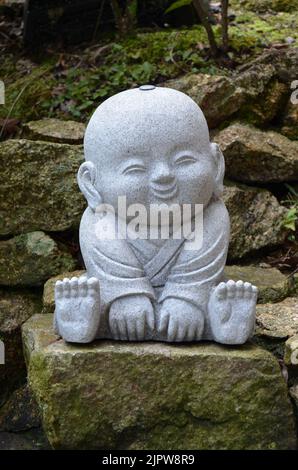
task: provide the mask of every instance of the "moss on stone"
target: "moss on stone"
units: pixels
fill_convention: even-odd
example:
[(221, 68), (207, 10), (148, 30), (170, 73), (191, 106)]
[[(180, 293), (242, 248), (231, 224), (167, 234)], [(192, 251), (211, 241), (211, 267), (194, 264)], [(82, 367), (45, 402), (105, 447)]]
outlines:
[(289, 90), (287, 85), (276, 80), (272, 80), (267, 86), (263, 94), (255, 99), (249, 100), (242, 106), (240, 111), (238, 114), (238, 118), (252, 125), (262, 127), (270, 124), (282, 111), (286, 105), (288, 97)]
[[(187, 29), (150, 31), (137, 30), (134, 35), (122, 38), (116, 38), (108, 43), (104, 40), (98, 45), (98, 49), (88, 48), (84, 51), (77, 64), (73, 66), (73, 57), (65, 69), (65, 73), (59, 77), (59, 85), (56, 79), (56, 70), (57, 56), (45, 56), (39, 65), (29, 63), (24, 71), (20, 73), (15, 57), (8, 55), (6, 59), (1, 58), (0, 63), (7, 88), (6, 92), (7, 102), (0, 110), (0, 116), (4, 118), (10, 111), (11, 117), (24, 120), (39, 119), (43, 117), (56, 117), (64, 119), (86, 120), (97, 105), (108, 97), (118, 92), (145, 82), (159, 83), (189, 73), (223, 74), (228, 72), (211, 59), (205, 61), (205, 54), (200, 52), (209, 45), (203, 25), (197, 25)], [(272, 44), (284, 42), (287, 37), (292, 37), (296, 43), (298, 39), (297, 12), (281, 12), (277, 15), (268, 14), (260, 16), (253, 11), (241, 11), (237, 9), (235, 19), (231, 22), (229, 31), (231, 50), (240, 61), (242, 52), (253, 57)], [(218, 41), (221, 37), (221, 28), (218, 24), (212, 28)], [(295, 48), (295, 42), (288, 47)]]
[(238, 86), (232, 78), (221, 75), (216, 75), (212, 76), (207, 74), (190, 74), (180, 78), (168, 81), (164, 85), (187, 94), (200, 106), (207, 120), (209, 128), (214, 128), (223, 122), (231, 118), (240, 109), (244, 102), (246, 97), (243, 89)]
[[(157, 343), (146, 343), (98, 342), (86, 346), (65, 344), (62, 340), (38, 347), (32, 345), (32, 336), (39, 338), (38, 329), (44, 334), (45, 325), (39, 326), (40, 316), (31, 319), (23, 328), (24, 343), (29, 349), (29, 376), (31, 386), (36, 395), (43, 417), (44, 428), (53, 447), (67, 449), (158, 449), (162, 450), (181, 449), (282, 449), (295, 447), (295, 439), (292, 409), (288, 399), (286, 386), (280, 374), (278, 363), (269, 353), (249, 344), (242, 347), (225, 347), (213, 344), (173, 345)], [(49, 324), (48, 329), (51, 338), (51, 328)], [(48, 314), (48, 322), (52, 321)]]
[[(36, 67), (27, 75), (18, 77), (15, 70), (13, 71), (12, 76), (4, 77), (4, 82), (6, 86), (5, 91), (5, 105), (0, 106), (0, 118), (16, 118), (22, 120), (39, 119), (43, 116), (46, 116), (48, 112), (44, 107), (44, 103), (50, 100), (52, 95), (52, 91), (55, 85), (55, 80), (51, 73), (52, 66), (48, 64), (46, 59), (46, 63)], [(11, 61), (15, 60), (12, 56)]]
[(4, 287), (0, 287), (0, 332), (5, 333), (9, 333), (17, 329), (31, 316), (41, 310), (42, 301), (41, 300), (41, 294), (37, 288), (37, 290), (17, 288), (9, 289)]
[(65, 121), (52, 118), (43, 118), (45, 119), (25, 123), (22, 128), (22, 137), (31, 140), (39, 140), (58, 143), (75, 144), (82, 144), (86, 127), (83, 123), (69, 120)]
[(283, 227), (283, 221), (286, 211), (286, 209), (279, 205), (278, 201), (269, 191), (239, 184), (231, 183), (226, 180), (225, 183), (223, 198), (229, 212), (231, 223), (231, 229), (229, 249), (229, 260), (233, 260), (240, 259), (266, 247), (282, 244), (286, 236), (286, 232)]
[(240, 123), (234, 123), (218, 133), (214, 139), (220, 146), (225, 158), (226, 168), (226, 176), (241, 182), (254, 183), (261, 183), (291, 181), (296, 181), (298, 177), (298, 143), (287, 138), (279, 133), (272, 131), (264, 132), (252, 126)]
[[(23, 139), (19, 140), (15, 139), (0, 143), (0, 165), (3, 169), (1, 174), (2, 180), (0, 188), (0, 203), (2, 211), (0, 223), (0, 235), (7, 235), (30, 232), (37, 230), (58, 231), (78, 227), (83, 212), (86, 205), (84, 198), (77, 185), (76, 176), (79, 167), (83, 159), (83, 151), (82, 146), (27, 140)], [(8, 196), (13, 186), (14, 194), (13, 198)]]
[(4, 241), (0, 241), (0, 284), (8, 286), (27, 286), (42, 285), (45, 280), (54, 275), (60, 272), (71, 270), (75, 268), (76, 263), (72, 256), (65, 246), (59, 245), (48, 235), (40, 231), (19, 235), (8, 240)]
[(297, 11), (298, 7), (298, 0), (230, 0), (230, 6), (237, 9), (239, 8), (253, 11), (264, 12), (268, 12), (271, 10), (281, 12)]
[(298, 106), (294, 104), (289, 101), (282, 118), (282, 124), (281, 133), (287, 137), (294, 140), (298, 140)]

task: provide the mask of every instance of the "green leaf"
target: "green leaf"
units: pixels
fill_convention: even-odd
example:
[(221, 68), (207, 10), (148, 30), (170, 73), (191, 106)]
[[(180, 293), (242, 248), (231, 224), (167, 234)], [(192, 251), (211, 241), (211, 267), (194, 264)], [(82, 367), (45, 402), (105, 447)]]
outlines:
[(285, 184), (285, 185), (291, 194), (295, 195), (294, 196), (298, 197), (298, 193), (291, 185), (287, 184)]
[(294, 207), (290, 209), (289, 210), (286, 217), (288, 219), (296, 219), (297, 217), (297, 208)]
[(146, 61), (146, 62), (143, 63), (143, 69), (146, 74), (149, 75), (152, 73), (153, 69), (152, 63), (151, 65), (150, 63)]
[(292, 231), (295, 231), (295, 221), (291, 221), (293, 222), (288, 222), (284, 223), (284, 227)]
[(192, 2), (192, 0), (178, 0), (175, 2), (166, 9), (165, 14), (169, 13), (170, 12), (180, 8), (191, 4)]
[(187, 50), (183, 52), (182, 55), (182, 59), (185, 60), (192, 54), (192, 50)]
[(292, 207), (287, 213), (284, 220), (283, 225), (286, 228), (292, 231), (295, 231), (296, 229), (296, 223), (298, 219), (298, 211), (296, 207)]

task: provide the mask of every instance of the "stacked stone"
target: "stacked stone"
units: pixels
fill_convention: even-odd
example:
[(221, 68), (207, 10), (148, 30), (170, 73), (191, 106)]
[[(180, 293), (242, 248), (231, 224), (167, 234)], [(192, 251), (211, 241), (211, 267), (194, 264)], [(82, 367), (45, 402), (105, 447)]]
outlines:
[[(76, 173), (83, 157), (82, 145), (84, 125), (74, 122), (62, 122), (50, 119), (46, 119), (42, 121), (29, 123), (24, 126), (22, 138), (0, 142), (0, 160), (1, 174), (0, 205), (1, 209), (0, 226), (0, 339), (5, 344), (5, 364), (0, 379), (0, 431), (26, 430), (31, 420), (14, 415), (13, 410), (19, 414), (24, 411), (15, 406), (14, 393), (19, 401), (23, 400), (24, 408), (28, 409), (27, 391), (23, 394), (26, 378), (26, 373), (21, 336), (21, 326), (28, 318), (42, 310), (42, 298), (43, 284), (51, 277), (76, 268), (78, 261), (66, 244), (61, 241), (66, 238), (61, 233), (77, 233), (80, 219), (84, 206), (84, 200), (77, 188)], [(19, 425), (13, 423), (23, 422), (23, 429)]]
[[(229, 351), (219, 346), (210, 349), (196, 346), (196, 351), (175, 347), (175, 354), (166, 346), (120, 348), (118, 344), (70, 349), (54, 336), (51, 325), (54, 308), (54, 285), (56, 280), (78, 275), (80, 266), (67, 247), (60, 242), (63, 234), (77, 231), (85, 203), (76, 182), (76, 173), (83, 158), (82, 144), (84, 125), (48, 119), (25, 124), (21, 138), (0, 142), (0, 158), (3, 182), (0, 186), (0, 204), (2, 211), (0, 222), (0, 282), (2, 295), (0, 315), (0, 337), (9, 345), (1, 398), (3, 404), (11, 391), (25, 380), (25, 371), (21, 348), (20, 325), (35, 313), (44, 312), (25, 323), (23, 337), (31, 384), (37, 396), (52, 447), (95, 448), (120, 445), (141, 448), (176, 448), (177, 444), (211, 448), (288, 448), (294, 446), (292, 411), (287, 400), (287, 391), (276, 362), (263, 348), (272, 351), (287, 368), (292, 399), (297, 402), (297, 387), (291, 377), (297, 376), (298, 295), (297, 280), (257, 261), (252, 265), (247, 265), (247, 259), (284, 243), (288, 234), (283, 223), (287, 211), (270, 191), (271, 183), (288, 182), (294, 184), (298, 179), (297, 111), (290, 101), (290, 82), (296, 78), (297, 53), (283, 51), (284, 57), (265, 57), (233, 77), (196, 74), (167, 82), (166, 86), (178, 89), (190, 95), (203, 109), (215, 141), (222, 147), (226, 162), (226, 179), (224, 199), (231, 217), (230, 264), (226, 269), (226, 278), (251, 282), (259, 287), (256, 336), (253, 340), (262, 347), (250, 346)], [(185, 387), (177, 389), (172, 385), (171, 402), (165, 394), (157, 404), (145, 392), (151, 380), (141, 381), (133, 372), (144, 367), (144, 377), (150, 376), (154, 366), (161, 377), (171, 377), (165, 372), (173, 366)], [(200, 410), (204, 398), (200, 390), (211, 370), (218, 370), (209, 384), (206, 397), (226, 388), (225, 412), (221, 407), (215, 413), (207, 402)], [(90, 399), (88, 403), (82, 399), (79, 411), (71, 400), (77, 388)], [(96, 388), (90, 396), (94, 379), (108, 383), (103, 388), (110, 393), (106, 399)], [(258, 384), (251, 371), (263, 377), (272, 375), (272, 382)], [(174, 409), (182, 420), (175, 427), (169, 418)], [(242, 400), (245, 404), (237, 417), (230, 410)], [(120, 385), (119, 366), (127, 371), (126, 382)], [(117, 415), (110, 410), (111, 393), (116, 398)], [(101, 359), (111, 365), (109, 376), (100, 367)], [(208, 419), (209, 440), (204, 433), (202, 423)], [(126, 397), (138, 396), (133, 402), (134, 413)], [(158, 410), (166, 425), (161, 426), (154, 407)], [(65, 424), (58, 428), (52, 425), (56, 418)], [(251, 429), (245, 420), (250, 413), (253, 417)], [(185, 376), (185, 365), (190, 367), (192, 378)], [(69, 408), (63, 409), (66, 400), (59, 399), (69, 395)], [(269, 408), (275, 410), (270, 421), (266, 421)], [(240, 383), (233, 396), (230, 384)], [(127, 440), (119, 444), (124, 431), (129, 434)], [(265, 395), (257, 397), (255, 391), (258, 386)], [(43, 307), (41, 307), (41, 289), (44, 284)], [(248, 371), (241, 377), (237, 375), (236, 370)], [(273, 395), (278, 399), (272, 408)], [(110, 436), (107, 429), (114, 429)], [(257, 417), (259, 412), (262, 422)]]
[(209, 76), (200, 74), (188, 76), (167, 82), (165, 86), (171, 86), (190, 95), (203, 108), (215, 142), (219, 144), (225, 156), (226, 170), (226, 184), (224, 198), (230, 214), (232, 227), (229, 254), (229, 260), (233, 265), (226, 268), (227, 278), (248, 280), (259, 287), (259, 295), (257, 311), (257, 325), (254, 341), (275, 354), (281, 363), (298, 419), (298, 385), (297, 381), (298, 369), (298, 302), (297, 275), (285, 277), (278, 271), (262, 263), (249, 266), (238, 266), (234, 263), (247, 264), (247, 256), (259, 255), (271, 248), (282, 245), (288, 235), (284, 228), (284, 218), (288, 210), (280, 204), (270, 190), (275, 183), (287, 183), (297, 187), (298, 179), (298, 106), (295, 102), (292, 83), (297, 79), (296, 73), (298, 58), (298, 49), (277, 54), (268, 52), (243, 68), (241, 72), (233, 76)]

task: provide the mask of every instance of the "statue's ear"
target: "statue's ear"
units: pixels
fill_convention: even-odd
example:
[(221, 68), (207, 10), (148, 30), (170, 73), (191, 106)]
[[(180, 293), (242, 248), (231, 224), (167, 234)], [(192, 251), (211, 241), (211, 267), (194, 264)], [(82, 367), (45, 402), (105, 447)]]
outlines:
[(223, 192), (223, 182), (225, 170), (225, 164), (223, 155), (219, 147), (216, 143), (212, 143), (211, 146), (212, 152), (216, 167), (215, 186), (214, 191), (214, 195), (217, 197), (221, 197), (221, 196)]
[(77, 177), (78, 184), (82, 193), (83, 193), (88, 203), (88, 205), (94, 212), (98, 205), (102, 203), (102, 199), (99, 193), (95, 187), (96, 173), (96, 168), (92, 162), (85, 162), (80, 166)]

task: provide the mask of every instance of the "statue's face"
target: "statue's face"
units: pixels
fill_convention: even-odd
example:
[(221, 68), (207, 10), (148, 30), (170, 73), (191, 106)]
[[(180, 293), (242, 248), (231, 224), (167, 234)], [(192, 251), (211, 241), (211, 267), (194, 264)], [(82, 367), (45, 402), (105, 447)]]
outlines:
[(216, 169), (209, 139), (209, 134), (206, 122), (199, 108), (189, 97), (173, 90), (160, 88), (153, 91), (130, 90), (109, 99), (98, 108), (90, 122), (86, 133), (85, 144), (86, 158), (91, 160), (96, 168), (96, 180), (94, 184), (104, 203), (112, 205), (117, 210), (119, 196), (126, 196), (127, 206), (137, 203), (144, 205), (148, 211), (151, 204), (208, 204), (214, 190)]
[(143, 204), (148, 211), (150, 204), (172, 203), (183, 204), (207, 204), (212, 194), (214, 185), (213, 174), (214, 170), (210, 147), (202, 148), (196, 136), (190, 134), (184, 129), (179, 129), (174, 124), (165, 141), (162, 130), (162, 121), (153, 136), (151, 128), (147, 135), (143, 135), (142, 142), (137, 141), (132, 134), (123, 149), (112, 145), (109, 149), (110, 158), (104, 160), (98, 166), (98, 175), (97, 188), (105, 202), (117, 208), (117, 197), (126, 195), (127, 205), (136, 203)]

